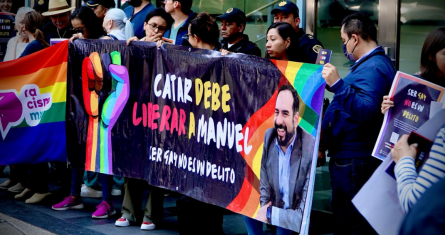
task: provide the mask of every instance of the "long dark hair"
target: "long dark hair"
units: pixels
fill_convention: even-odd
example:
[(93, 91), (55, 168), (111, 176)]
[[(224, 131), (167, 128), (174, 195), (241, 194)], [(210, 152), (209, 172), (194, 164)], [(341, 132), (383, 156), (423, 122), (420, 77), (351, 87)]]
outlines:
[[(283, 39), (284, 40), (288, 40), (286, 39), (290, 38), (290, 44), (286, 50), (286, 54), (288, 58), (289, 61), (297, 61), (302, 62), (303, 60), (303, 54), (297, 38), (296, 39), (296, 34), (295, 30), (289, 23), (283, 22), (278, 22), (271, 24), (267, 31), (266, 36), (270, 30), (276, 28), (278, 32), (278, 33)], [(266, 50), (265, 58), (270, 58), (270, 55), (269, 55)]]
[(80, 20), (85, 27), (85, 29), (88, 33), (88, 39), (98, 39), (106, 34), (104, 30), (102, 25), (102, 21), (98, 18), (92, 9), (86, 6), (82, 6), (74, 11), (71, 15), (70, 20), (76, 19)]
[(219, 30), (218, 26), (216, 22), (209, 14), (205, 12), (202, 12), (197, 15), (197, 17), (190, 22), (190, 30), (191, 34), (193, 34), (197, 36), (205, 43), (207, 43), (211, 45), (217, 45), (219, 41)]
[(31, 33), (32, 33), (35, 39), (44, 47), (49, 47), (49, 44), (45, 41), (44, 36), (44, 34), (42, 30), (43, 26), (43, 17), (38, 13), (34, 11), (32, 11), (25, 14), (24, 19), (25, 29)]
[(421, 72), (420, 76), (428, 79), (436, 77), (436, 73), (438, 69), (436, 63), (433, 59), (436, 56), (437, 52), (445, 48), (445, 27), (440, 27), (430, 32), (427, 36), (423, 45), (420, 64), (421, 64)]

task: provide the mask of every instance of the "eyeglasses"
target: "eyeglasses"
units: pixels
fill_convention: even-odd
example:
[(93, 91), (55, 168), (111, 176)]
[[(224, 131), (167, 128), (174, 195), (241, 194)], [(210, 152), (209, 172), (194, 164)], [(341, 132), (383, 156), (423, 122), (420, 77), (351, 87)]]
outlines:
[(185, 34), (182, 38), (182, 39), (187, 40), (189, 40), (190, 36), (192, 36), (192, 34)]
[(154, 31), (157, 29), (159, 30), (157, 31), (165, 31), (166, 29), (166, 27), (164, 26), (157, 26), (156, 24), (152, 23), (153, 24), (148, 24), (149, 28)]
[(71, 28), (71, 30), (77, 33), (84, 33), (84, 30), (87, 28), (83, 27), (81, 28)]

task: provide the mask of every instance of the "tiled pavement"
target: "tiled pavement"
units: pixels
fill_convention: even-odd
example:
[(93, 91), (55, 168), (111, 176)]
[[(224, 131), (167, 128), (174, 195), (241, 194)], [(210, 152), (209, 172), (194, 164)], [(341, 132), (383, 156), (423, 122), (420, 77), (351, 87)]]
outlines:
[[(160, 235), (178, 234), (176, 206), (176, 200), (180, 197), (176, 193), (165, 192), (169, 194), (164, 201), (164, 225), (158, 229), (151, 231), (142, 231), (138, 225), (127, 227), (117, 227), (113, 224), (119, 216), (122, 203), (122, 196), (113, 197), (113, 201), (118, 212), (114, 217), (106, 219), (92, 219), (91, 215), (95, 210), (95, 206), (100, 203), (100, 199), (86, 198), (82, 198), (86, 208), (82, 210), (57, 211), (51, 210), (51, 205), (60, 201), (64, 195), (57, 190), (57, 186), (50, 184), (51, 190), (55, 190), (53, 196), (41, 204), (35, 205), (30, 205), (22, 201), (15, 200), (13, 195), (4, 190), (0, 190), (0, 235), (37, 234), (82, 234), (86, 235), (107, 234), (111, 235), (118, 234), (145, 235), (149, 234)], [(313, 210), (311, 214), (311, 221), (310, 234), (329, 234), (332, 230), (330, 215), (320, 211), (325, 211), (330, 210), (329, 201), (330, 197), (329, 174), (326, 166), (317, 169), (313, 206)], [(227, 211), (224, 216), (223, 230), (225, 234), (242, 235), (247, 234), (241, 215)], [(0, 175), (0, 183), (7, 179), (8, 169), (7, 167), (4, 175)], [(265, 235), (273, 235), (275, 232), (265, 227)], [(147, 200), (148, 191), (144, 191), (144, 200)], [(198, 220), (195, 226), (199, 226)]]

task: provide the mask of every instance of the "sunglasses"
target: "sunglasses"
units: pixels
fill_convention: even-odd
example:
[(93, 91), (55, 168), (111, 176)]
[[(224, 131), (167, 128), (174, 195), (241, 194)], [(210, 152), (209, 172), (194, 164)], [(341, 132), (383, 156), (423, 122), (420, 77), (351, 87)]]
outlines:
[(81, 28), (71, 28), (71, 30), (77, 33), (84, 33), (84, 30), (87, 28), (83, 27)]

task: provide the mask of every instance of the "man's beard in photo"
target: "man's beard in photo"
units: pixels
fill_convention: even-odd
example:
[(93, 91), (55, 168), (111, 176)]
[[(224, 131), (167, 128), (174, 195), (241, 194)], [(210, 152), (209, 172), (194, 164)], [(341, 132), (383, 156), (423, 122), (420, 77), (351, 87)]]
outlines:
[[(290, 132), (288, 132), (287, 127), (288, 126), (282, 125), (284, 124), (279, 125), (275, 123), (274, 122), (274, 126), (276, 133), (277, 131), (277, 140), (279, 145), (282, 146), (287, 146), (290, 141), (295, 134), (295, 127), (293, 126)], [(278, 135), (278, 129), (284, 129), (285, 133), (286, 133), (283, 140), (281, 138), (283, 137), (279, 136)]]
[(135, 7), (139, 7), (142, 3), (142, 0), (129, 0), (128, 2), (131, 6)]

